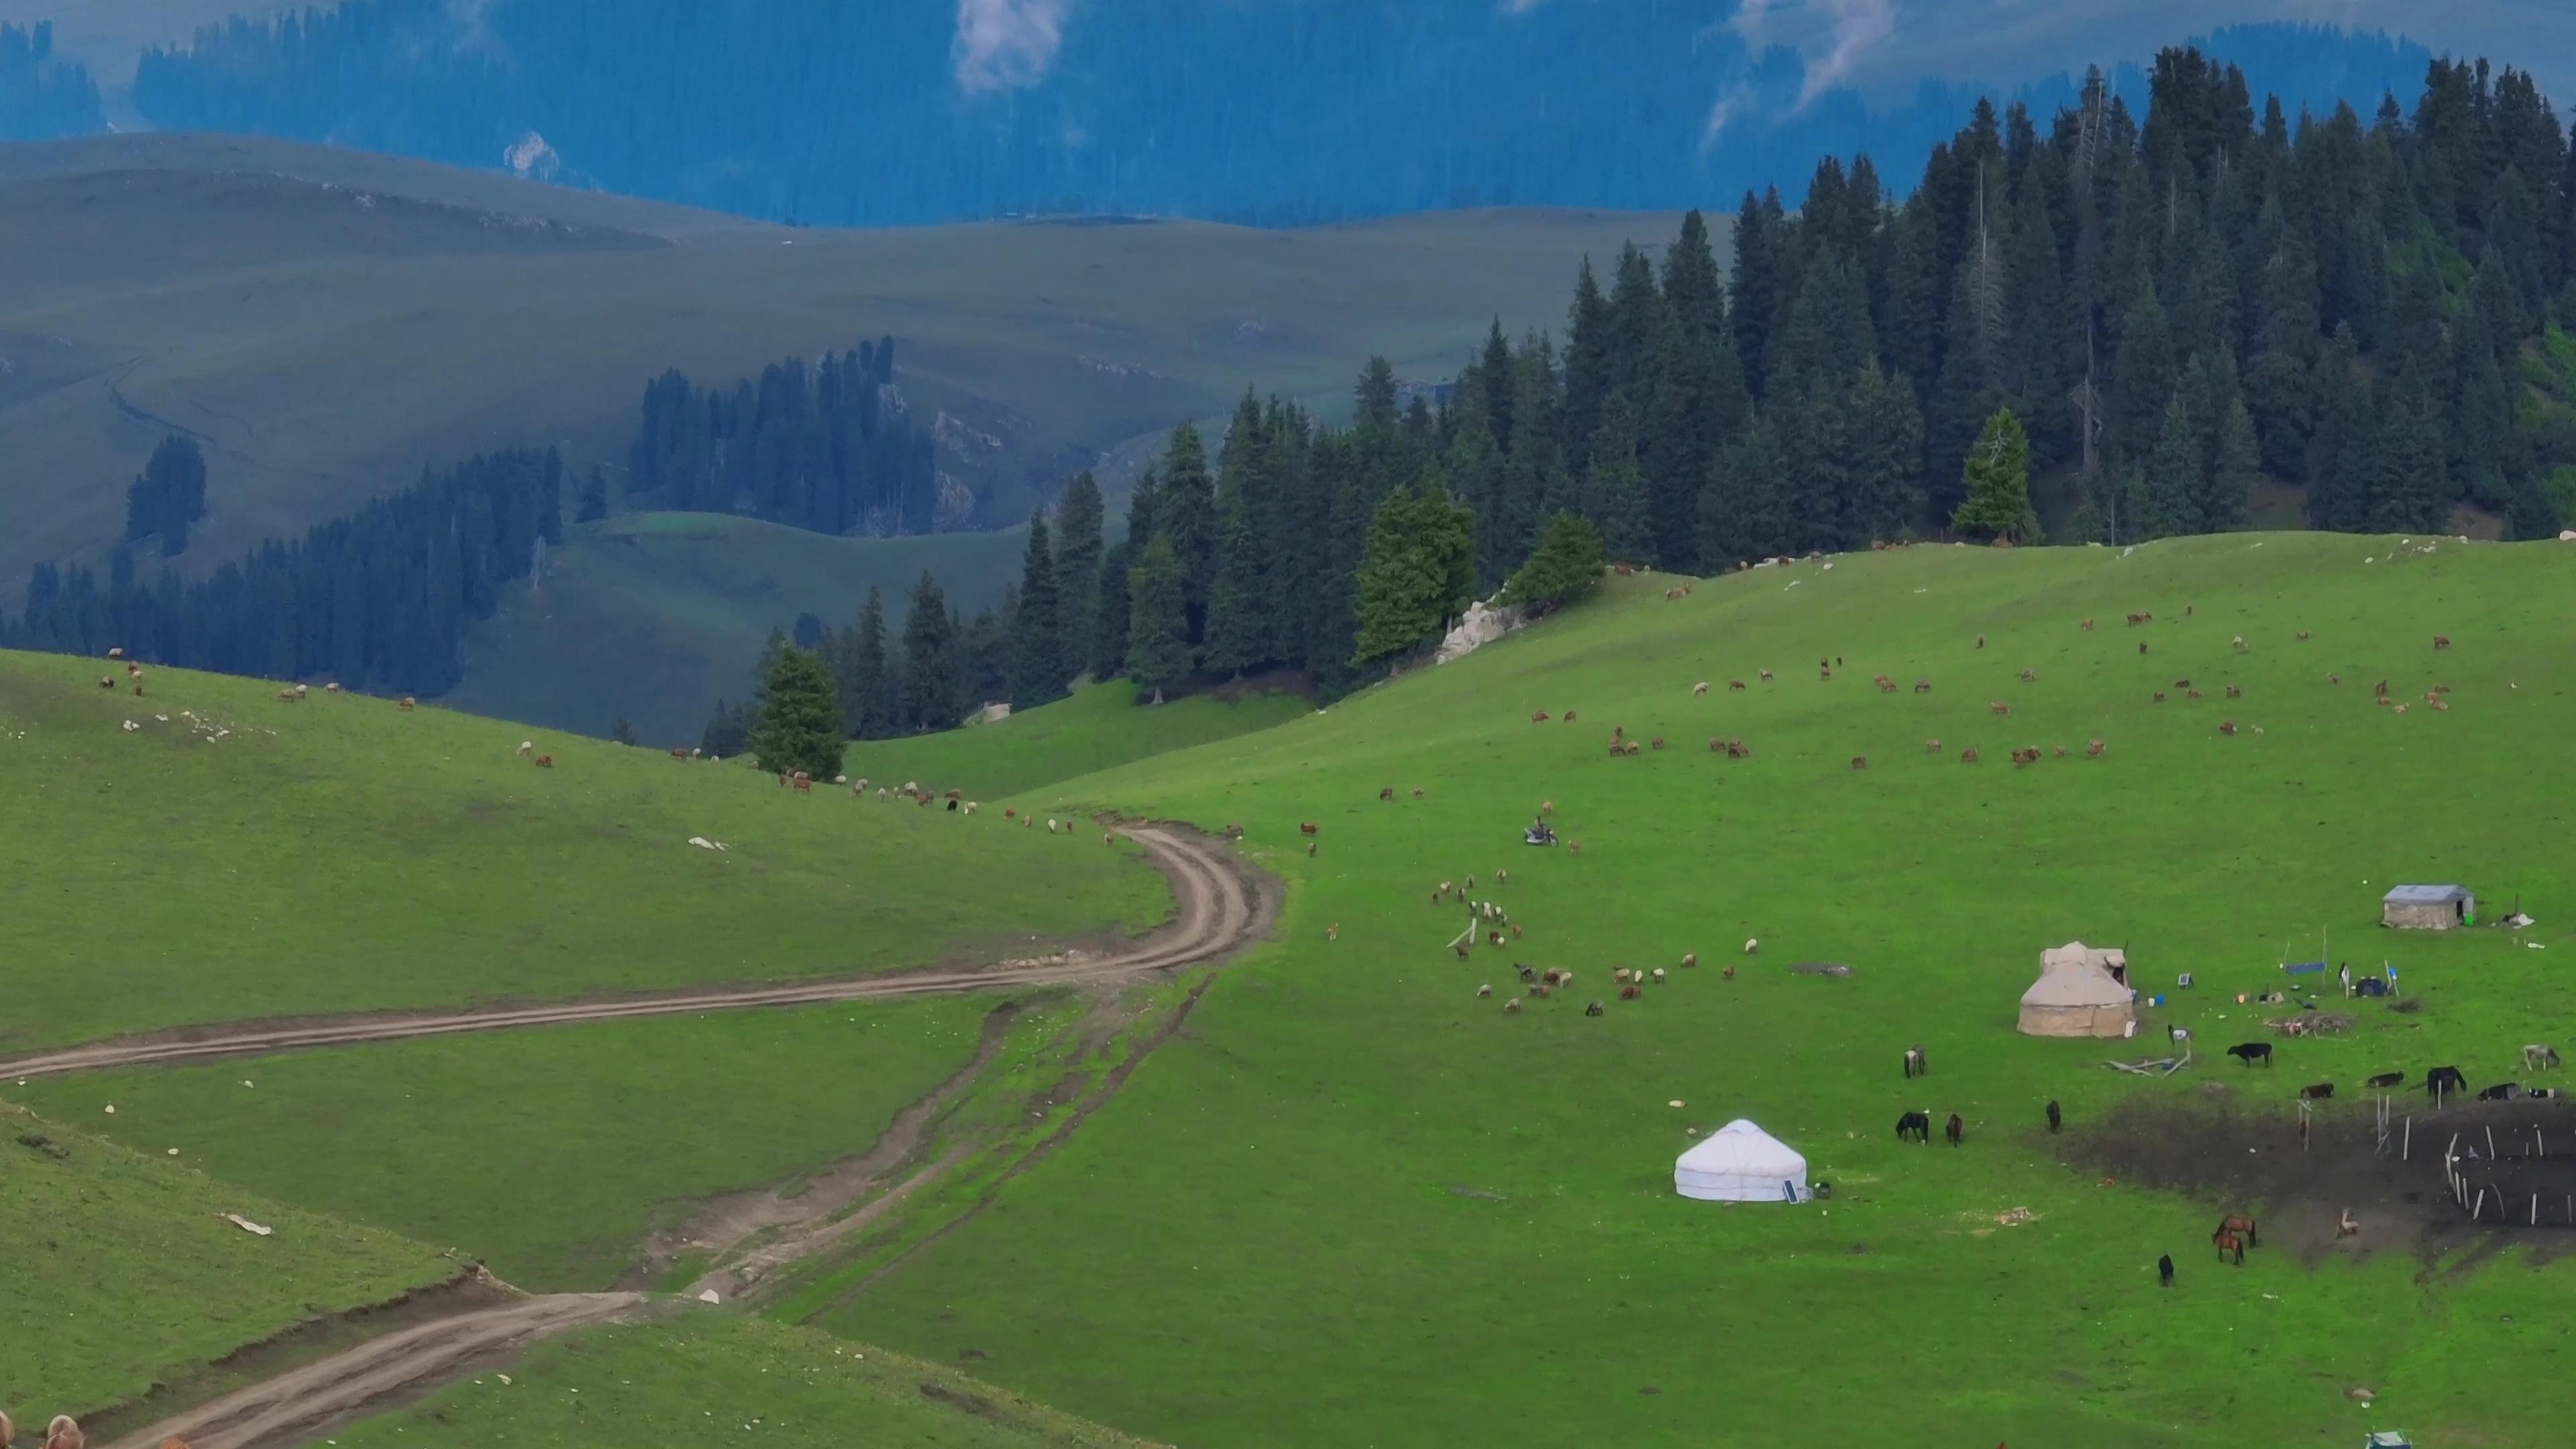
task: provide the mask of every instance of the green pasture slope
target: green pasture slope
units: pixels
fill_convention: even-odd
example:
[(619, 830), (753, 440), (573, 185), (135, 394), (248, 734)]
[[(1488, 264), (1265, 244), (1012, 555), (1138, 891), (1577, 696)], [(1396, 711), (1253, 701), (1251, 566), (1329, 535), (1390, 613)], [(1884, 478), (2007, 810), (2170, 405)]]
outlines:
[[(1169, 913), (1168, 890), (1128, 852), (1053, 850), (998, 821), (861, 801), (827, 787), (797, 796), (743, 765), (672, 762), (665, 754), (319, 689), (290, 706), (263, 682), (151, 668), (140, 700), (106, 661), (0, 653), (0, 1001), (0, 1053), (184, 1024), (393, 1007), (437, 1008), (697, 985), (846, 975), (1007, 954), (1030, 940), (1152, 925)], [(515, 754), (523, 737), (556, 762), (542, 771)], [(690, 846), (692, 836), (729, 845), (723, 853)]]
[[(284, 1205), (205, 1175), (202, 1158), (188, 1151), (130, 1151), (12, 1107), (0, 1106), (0, 1243), (6, 1244), (8, 1290), (0, 1307), (0, 1406), (23, 1428), (65, 1411), (80, 1416), (135, 1400), (236, 1350), (322, 1317), (383, 1302), (457, 1276), (462, 1265), (414, 1242)], [(274, 1229), (266, 1238), (234, 1227), (220, 1215), (231, 1212)], [(26, 1144), (26, 1137), (54, 1143), (60, 1157)], [(95, 1109), (81, 1126), (115, 1121)]]
[[(977, 1349), (977, 1373), (1078, 1414), (1179, 1443), (2346, 1445), (2376, 1423), (2433, 1444), (2558, 1445), (2576, 1409), (2560, 1327), (2576, 1265), (2463, 1251), (2429, 1273), (2384, 1223), (2339, 1246), (2321, 1221), (2275, 1219), (2241, 1271), (2210, 1259), (2215, 1202), (2100, 1179), (2070, 1148), (2117, 1105), (2231, 1101), (2287, 1117), (2299, 1083), (2339, 1083), (2319, 1130), (2350, 1141), (2365, 1074), (2456, 1061), (2477, 1084), (2508, 1077), (2520, 1043), (2576, 1038), (2559, 959), (2576, 949), (2576, 876), (2562, 768), (2576, 680), (2576, 548), (2277, 534), (2161, 542), (2135, 551), (1915, 548), (1706, 580), (1678, 603), (1642, 577), (1552, 623), (1268, 732), (1136, 763), (1057, 788), (1069, 800), (1159, 817), (1248, 824), (1249, 848), (1292, 881), (1281, 943), (1228, 970), (1113, 1104), (969, 1221), (818, 1322), (942, 1362)], [(2123, 946), (2148, 989), (2197, 976), (2130, 1044), (2022, 1038), (2012, 1027), (2042, 948), (2076, 938)], [(2277, 962), (2313, 956), (2321, 929), (2358, 970), (2395, 962), (2420, 1015), (2362, 1002), (2350, 1035), (2283, 1042), (2267, 1075), (2217, 1054), (2264, 1031), (2233, 994), (2284, 984)], [(1748, 1115), (1802, 1150), (1835, 1198), (1799, 1208), (1694, 1204), (1672, 1194), (1670, 1168), (1689, 1136)], [(2374, 928), (2382, 891), (2415, 880), (2468, 882), (2498, 914), (2520, 899), (2536, 929), (2404, 936)], [(1464, 913), (1426, 897), (1469, 874), (1528, 931), (1508, 949), (1449, 954)], [(2193, 1029), (2202, 1055), (2170, 1081), (2130, 1079), (2100, 1063), (2162, 1052), (2167, 1024)], [(1577, 970), (1574, 990), (1506, 1017), (1514, 961)], [(1898, 1146), (1892, 1124), (1910, 1108), (1967, 1119), (1964, 1148)], [(1619, 965), (1674, 968), (1640, 1003), (1612, 1000)], [(1525, 848), (1519, 832), (1546, 798), (1567, 848)], [(2064, 743), (2074, 754), (2016, 771), (2007, 750)], [(1612, 726), (1672, 748), (1611, 759)], [(1919, 1042), (1932, 1075), (1902, 1080), (1899, 1052)], [(1847, 963), (1849, 980), (1793, 974), (1799, 962)], [(1711, 756), (1710, 735), (1744, 738), (1750, 759)], [(2065, 1103), (2070, 1138), (2045, 1135), (2047, 1100)], [(1933, 693), (1874, 691), (1875, 672)], [(2382, 677), (2408, 712), (2371, 705)]]
[(807, 1449), (1151, 1449), (1139, 1441), (1014, 1397), (951, 1369), (738, 1314), (704, 1311), (665, 1321), (591, 1329), (542, 1345), (511, 1369), (506, 1385), (493, 1372), (443, 1389), (422, 1403), (336, 1432), (332, 1440), (346, 1449), (391, 1449), (425, 1442), (542, 1445), (560, 1449), (625, 1449), (638, 1442), (728, 1440), (755, 1434), (761, 1444)]
[(58, 1120), (82, 1122), (139, 1148), (173, 1145), (218, 1176), (281, 1200), (458, 1249), (528, 1291), (597, 1290), (620, 1281), (649, 1230), (675, 1223), (694, 1201), (725, 1192), (772, 1187), (868, 1150), (896, 1114), (968, 1063), (992, 1000), (961, 997), (647, 1019), (406, 1041), (181, 1068), (131, 1069), (0, 1085), (0, 1093)]
[(1080, 686), (1071, 697), (987, 724), (977, 723), (955, 732), (852, 744), (845, 763), (855, 777), (956, 785), (989, 798), (1016, 797), (1118, 765), (1263, 730), (1313, 712), (1311, 703), (1299, 695), (1259, 690), (1171, 699), (1161, 706), (1140, 707), (1134, 687), (1124, 680)]

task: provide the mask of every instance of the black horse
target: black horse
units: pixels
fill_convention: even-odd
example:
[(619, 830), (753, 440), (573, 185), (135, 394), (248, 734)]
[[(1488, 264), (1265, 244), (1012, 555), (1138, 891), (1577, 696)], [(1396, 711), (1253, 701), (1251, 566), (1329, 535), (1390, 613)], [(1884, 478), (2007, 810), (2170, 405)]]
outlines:
[(2227, 1049), (2227, 1054), (2236, 1057), (2245, 1065), (2262, 1064), (2268, 1068), (2273, 1046), (2267, 1042), (2253, 1042), (2232, 1046)]
[(2062, 1119), (2060, 1103), (2052, 1098), (2046, 1105), (2045, 1110), (2050, 1132), (2055, 1133), (2060, 1130)]
[(2425, 1089), (2428, 1096), (2438, 1096), (2466, 1090), (2466, 1078), (2457, 1066), (2438, 1066), (2428, 1071), (2425, 1081)]
[(2168, 1254), (2159, 1256), (2158, 1267), (2162, 1286), (2170, 1287), (2174, 1279), (2175, 1267), (2172, 1258)]
[(1920, 1111), (1904, 1113), (1897, 1123), (1896, 1132), (1901, 1142), (1909, 1139), (1928, 1144), (1931, 1123), (1928, 1114)]

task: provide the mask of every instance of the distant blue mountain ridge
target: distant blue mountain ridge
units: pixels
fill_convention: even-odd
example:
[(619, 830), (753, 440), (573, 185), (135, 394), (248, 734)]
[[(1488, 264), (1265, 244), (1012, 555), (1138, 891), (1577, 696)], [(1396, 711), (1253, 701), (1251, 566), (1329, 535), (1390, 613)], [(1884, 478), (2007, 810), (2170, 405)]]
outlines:
[[(695, 0), (350, 0), (334, 10), (209, 28), (184, 49), (147, 53), (135, 77), (135, 106), (160, 128), (250, 132), (375, 149), (806, 224), (904, 224), (1015, 213), (1128, 212), (1282, 226), (1449, 207), (1519, 204), (1655, 209), (1732, 205), (1743, 191), (1777, 183), (1792, 206), (1819, 156), (1868, 151), (1884, 178), (1911, 178), (1981, 96), (2026, 103), (2041, 120), (2077, 95), (2079, 76), (2037, 76), (2007, 90), (1929, 81), (1895, 104), (1837, 87), (1806, 98), (1806, 65), (1788, 48), (1753, 52), (1703, 4), (1621, 5), (1614, 25), (1594, 5), (1530, 5), (1508, 14), (1488, 0), (1375, 6), (1132, 0), (972, 54), (949, 0), (867, 5), (708, 5)], [(2389, 35), (2284, 23), (2223, 28), (2197, 42), (2294, 114), (2418, 93), (2433, 52)], [(2104, 57), (2114, 91), (2143, 112), (2148, 55)]]

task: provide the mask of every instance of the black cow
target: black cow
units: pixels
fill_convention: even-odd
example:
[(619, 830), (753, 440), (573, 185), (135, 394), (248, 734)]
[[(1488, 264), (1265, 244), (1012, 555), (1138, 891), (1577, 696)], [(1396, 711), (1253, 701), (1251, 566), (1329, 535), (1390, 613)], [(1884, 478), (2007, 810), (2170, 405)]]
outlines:
[(2334, 1088), (2331, 1082), (2306, 1085), (2300, 1089), (2298, 1094), (2299, 1100), (2308, 1101), (2332, 1098)]
[(2503, 1083), (2481, 1090), (2477, 1095), (2480, 1101), (2509, 1101), (2517, 1097), (2522, 1091), (2518, 1083)]
[(1948, 1116), (1945, 1126), (1945, 1134), (1950, 1145), (1956, 1147), (1962, 1144), (1964, 1124), (1962, 1118), (1955, 1112)]
[(2169, 1254), (2159, 1256), (2158, 1267), (2162, 1286), (2170, 1287), (2174, 1279), (2175, 1271), (2174, 1263)]
[(2425, 1089), (2428, 1096), (2438, 1096), (2467, 1090), (2465, 1076), (2456, 1066), (2439, 1066), (2428, 1071), (2425, 1081)]
[(2049, 1125), (2049, 1129), (2053, 1134), (2060, 1130), (2062, 1118), (2060, 1105), (2058, 1101), (2052, 1099), (2046, 1104), (2045, 1111)]
[(1927, 1144), (1931, 1125), (1928, 1114), (1921, 1112), (1909, 1112), (1902, 1115), (1897, 1124), (1896, 1131), (1900, 1141), (1910, 1139)]
[(2402, 1084), (2405, 1074), (2400, 1071), (2375, 1075), (2368, 1079), (2367, 1086), (2374, 1089), (2392, 1087)]
[(2268, 1068), (2273, 1046), (2267, 1042), (2254, 1042), (2232, 1046), (2227, 1049), (2227, 1054), (2238, 1058), (2242, 1064), (2250, 1066), (2259, 1062)]

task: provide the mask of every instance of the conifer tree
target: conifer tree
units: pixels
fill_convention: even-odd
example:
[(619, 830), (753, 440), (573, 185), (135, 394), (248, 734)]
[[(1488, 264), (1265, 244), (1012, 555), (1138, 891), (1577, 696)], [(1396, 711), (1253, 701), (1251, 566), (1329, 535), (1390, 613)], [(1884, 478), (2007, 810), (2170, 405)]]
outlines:
[(1963, 471), (1964, 498), (1951, 524), (1962, 533), (2025, 544), (2042, 542), (2038, 522), (2028, 496), (2028, 441), (2019, 421), (2009, 408), (1999, 409), (1988, 421), (1969, 451)]
[(779, 652), (764, 678), (762, 705), (750, 746), (764, 770), (782, 773), (801, 771), (822, 780), (839, 774), (845, 744), (834, 683), (816, 653), (790, 645)]
[(1178, 686), (1191, 672), (1183, 570), (1169, 534), (1157, 534), (1141, 551), (1127, 581), (1131, 613), (1128, 647), (1128, 674), (1141, 691), (1150, 691), (1152, 704), (1162, 704), (1166, 690)]
[(904, 664), (901, 673), (898, 713), (903, 730), (942, 730), (955, 726), (960, 716), (961, 677), (955, 625), (942, 588), (927, 570), (913, 589), (904, 629)]
[(857, 622), (844, 632), (838, 658), (831, 661), (838, 686), (844, 727), (855, 739), (884, 738), (895, 731), (894, 682), (889, 676), (884, 605), (881, 591), (873, 585)]
[(1062, 663), (1069, 679), (1080, 675), (1088, 666), (1095, 630), (1100, 565), (1104, 549), (1104, 499), (1091, 471), (1083, 470), (1067, 484), (1056, 505), (1055, 566), (1061, 631), (1064, 642)]
[(1589, 521), (1574, 513), (1560, 513), (1551, 518), (1542, 531), (1538, 546), (1510, 579), (1504, 589), (1504, 600), (1542, 614), (1578, 601), (1598, 587), (1604, 567), (1601, 539)]
[(1637, 459), (1637, 420), (1635, 410), (1624, 395), (1614, 395), (1604, 408), (1602, 425), (1592, 442), (1584, 511), (1598, 527), (1604, 549), (1617, 561), (1648, 564), (1656, 557), (1644, 475)]
[(2262, 463), (2260, 444), (2250, 412), (2241, 397), (2231, 399), (2219, 432), (2216, 453), (2210, 472), (2209, 487), (2200, 504), (2200, 527), (2206, 531), (2229, 531), (2249, 526), (2251, 493), (2261, 479)]
[(1010, 659), (1008, 681), (1009, 700), (1015, 710), (1031, 708), (1063, 696), (1071, 670), (1066, 666), (1055, 569), (1046, 517), (1042, 511), (1031, 515), (1015, 614), (1009, 636)]
[(2154, 446), (2142, 455), (2138, 465), (2139, 491), (2134, 501), (2133, 538), (2139, 541), (2198, 531), (2200, 501), (2207, 489), (2206, 473), (2186, 399), (2179, 389), (2170, 397)]
[[(1193, 424), (1184, 423), (1173, 430), (1161, 470), (1162, 487), (1156, 507), (1155, 534), (1169, 538), (1181, 573), (1187, 616), (1187, 642), (1194, 646), (1203, 639), (1208, 598), (1216, 567), (1215, 489), (1200, 435)], [(1392, 424), (1392, 383), (1386, 399)]]

